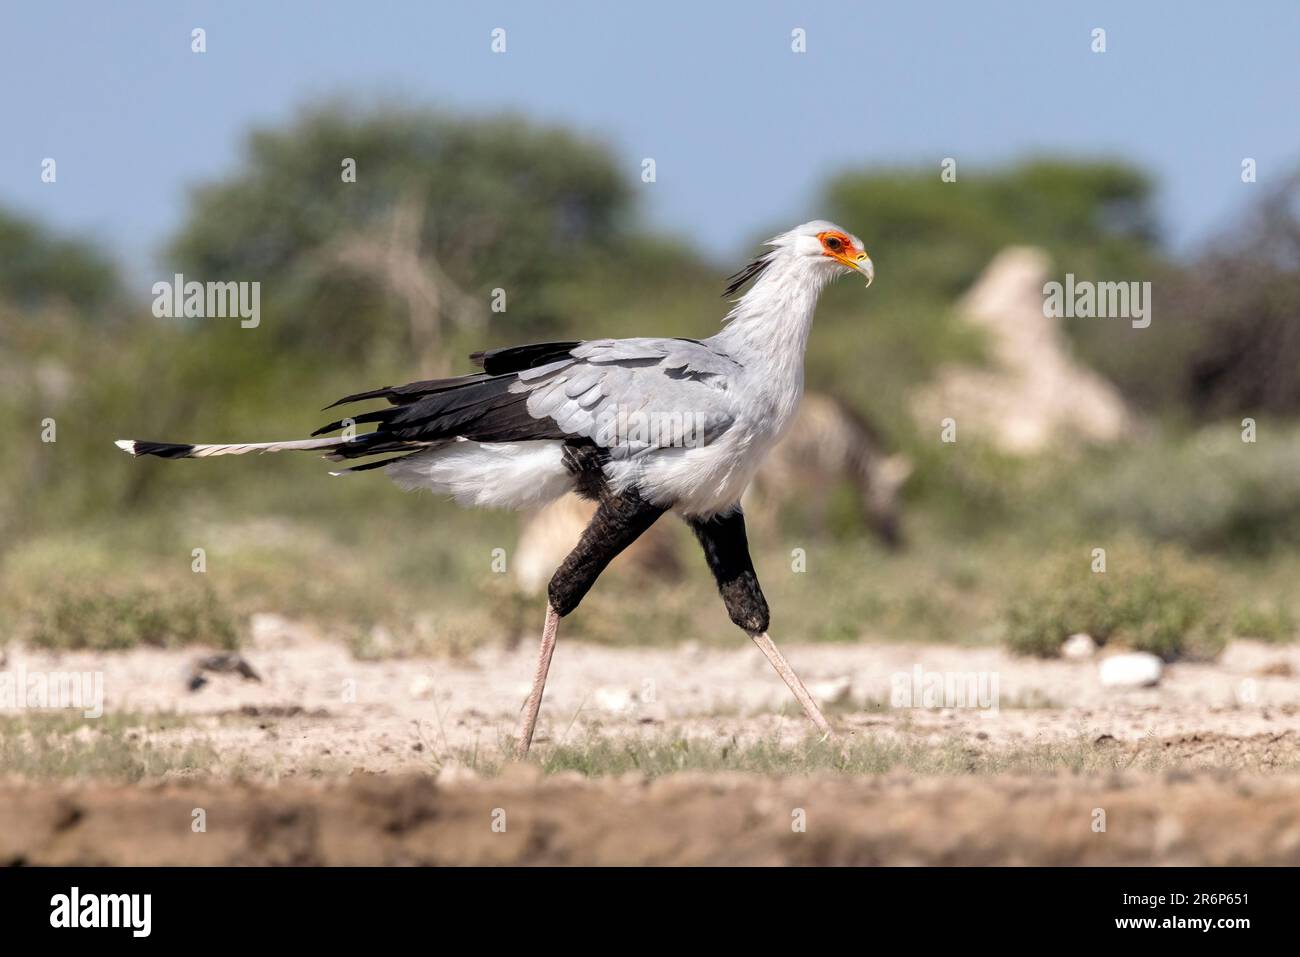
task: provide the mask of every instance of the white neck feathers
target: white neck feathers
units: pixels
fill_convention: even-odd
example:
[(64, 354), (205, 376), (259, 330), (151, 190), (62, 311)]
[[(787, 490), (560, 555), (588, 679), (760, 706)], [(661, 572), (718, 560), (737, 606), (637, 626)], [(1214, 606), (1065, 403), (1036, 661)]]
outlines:
[(741, 359), (761, 356), (780, 366), (797, 365), (801, 372), (806, 345), (819, 295), (836, 273), (816, 258), (798, 255), (786, 248), (779, 248), (769, 254), (769, 261), (752, 286), (736, 303), (724, 319), (725, 327), (716, 337), (730, 353)]

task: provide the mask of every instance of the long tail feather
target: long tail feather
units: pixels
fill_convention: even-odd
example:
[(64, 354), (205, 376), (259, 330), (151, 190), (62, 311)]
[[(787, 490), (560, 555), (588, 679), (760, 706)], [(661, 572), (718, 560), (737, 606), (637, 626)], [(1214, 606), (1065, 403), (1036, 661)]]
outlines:
[(331, 438), (255, 443), (227, 444), (188, 444), (168, 443), (134, 440), (117, 440), (115, 444), (124, 451), (134, 456), (148, 455), (172, 459), (187, 458), (198, 458), (221, 455), (238, 455), (255, 452), (259, 453), (268, 452), (335, 449), (348, 443), (335, 437)]

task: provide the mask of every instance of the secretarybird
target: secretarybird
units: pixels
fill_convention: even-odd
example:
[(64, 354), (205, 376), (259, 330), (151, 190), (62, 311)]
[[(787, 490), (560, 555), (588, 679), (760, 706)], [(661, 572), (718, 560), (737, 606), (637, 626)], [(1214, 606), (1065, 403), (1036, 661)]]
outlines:
[[(529, 751), (561, 618), (573, 611), (611, 560), (669, 510), (679, 513), (697, 536), (731, 619), (753, 639), (822, 733), (831, 733), (825, 717), (769, 636), (769, 612), (750, 557), (740, 499), (764, 456), (791, 423), (803, 391), (805, 348), (819, 294), (832, 279), (850, 269), (873, 281), (874, 267), (858, 238), (829, 222), (814, 220), (769, 240), (768, 249), (730, 279), (726, 297), (753, 283), (727, 313), (722, 330), (708, 339), (642, 338), (554, 342), (493, 350), (473, 355), (482, 372), (377, 389), (348, 396), (329, 406), (383, 398), (390, 406), (330, 423), (312, 434), (344, 431), (342, 436), (246, 444), (181, 444), (126, 440), (115, 443), (128, 453), (176, 459), (293, 450), (318, 450), (333, 462), (389, 454), (343, 470), (383, 469), (400, 485), (448, 494), (464, 505), (520, 508), (543, 505), (572, 490), (599, 503), (590, 523), (552, 578), (534, 683), (523, 710), (514, 751), (522, 759)], [(369, 423), (376, 429), (356, 435), (354, 426)]]

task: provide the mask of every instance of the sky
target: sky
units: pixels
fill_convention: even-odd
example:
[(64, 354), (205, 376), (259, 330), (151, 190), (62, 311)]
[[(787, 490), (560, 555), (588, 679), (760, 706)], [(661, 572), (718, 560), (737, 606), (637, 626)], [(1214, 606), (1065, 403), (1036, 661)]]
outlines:
[[(394, 99), (482, 116), (507, 108), (576, 128), (611, 145), (641, 192), (640, 209), (651, 226), (689, 240), (725, 265), (740, 258), (756, 237), (819, 216), (818, 187), (838, 170), (906, 164), (938, 169), (945, 156), (957, 159), (958, 176), (1037, 154), (1127, 159), (1155, 174), (1168, 246), (1185, 253), (1300, 162), (1300, 2), (1047, 2), (1031, 0), (927, 2), (751, 0), (747, 2), (482, 2), (190, 2), (3, 0), (0, 10), (0, 205), (100, 241), (136, 276), (159, 268), (158, 250), (185, 216), (187, 187), (231, 173), (249, 128), (282, 123), (304, 104), (327, 98)], [(1244, 157), (1257, 160), (1258, 183), (1241, 183)], [(58, 182), (41, 183), (41, 162), (56, 158)], [(655, 159), (657, 182), (640, 183), (641, 160)], [(206, 30), (207, 53), (191, 52), (191, 29)], [(505, 29), (506, 53), (491, 52), (491, 33)], [(1106, 30), (1106, 53), (1092, 52), (1095, 28)], [(794, 29), (805, 30), (806, 53), (791, 51)], [(841, 224), (870, 241), (870, 223)]]

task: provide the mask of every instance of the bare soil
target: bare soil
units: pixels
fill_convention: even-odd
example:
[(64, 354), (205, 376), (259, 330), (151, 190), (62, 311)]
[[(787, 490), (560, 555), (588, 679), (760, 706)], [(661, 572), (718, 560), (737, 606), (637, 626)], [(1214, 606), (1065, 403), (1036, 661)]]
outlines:
[[(1289, 776), (1246, 782), (1204, 772), (1181, 778), (1092, 780), (987, 778), (769, 779), (743, 775), (681, 775), (641, 781), (513, 774), (489, 781), (442, 783), (428, 778), (359, 776), (343, 782), (250, 787), (224, 783), (58, 788), (54, 792), (0, 787), (0, 861), (7, 864), (324, 865), (654, 864), (837, 865), (1147, 864), (1294, 865), (1300, 862), (1300, 778)], [(206, 832), (193, 831), (195, 808), (206, 812)], [(1099, 810), (1106, 812), (1105, 831), (1093, 830)]]
[[(898, 864), (1300, 863), (1300, 649), (1238, 641), (1216, 663), (1171, 665), (1156, 688), (1121, 691), (1100, 686), (1096, 663), (1015, 659), (994, 648), (873, 644), (792, 646), (786, 654), (827, 706), (842, 737), (954, 749), (977, 758), (1053, 743), (1116, 756), (1107, 769), (1046, 764), (1038, 773), (912, 773), (904, 766), (882, 774), (799, 777), (690, 773), (596, 777), (512, 767), (495, 774), (532, 674), (532, 650), (484, 649), (466, 661), (356, 660), (343, 648), (278, 617), (258, 616), (246, 658), (263, 680), (216, 673), (196, 692), (185, 684), (196, 652), (52, 653), (10, 648), (6, 669), (103, 672), (106, 714), (141, 718), (128, 747), (201, 748), (206, 764), (129, 784), (110, 780), (0, 776), (0, 863), (235, 864), (595, 863)], [(623, 650), (569, 643), (561, 633), (534, 754), (599, 738), (681, 735), (699, 741), (766, 741), (797, 748), (809, 729), (759, 652), (740, 638), (729, 653), (694, 648)], [(917, 667), (923, 672), (997, 675), (998, 708), (894, 706), (891, 690)], [(82, 741), (99, 733), (94, 718), (68, 732)], [(192, 830), (196, 807), (204, 811), (207, 831)], [(149, 715), (180, 717), (151, 724)]]

